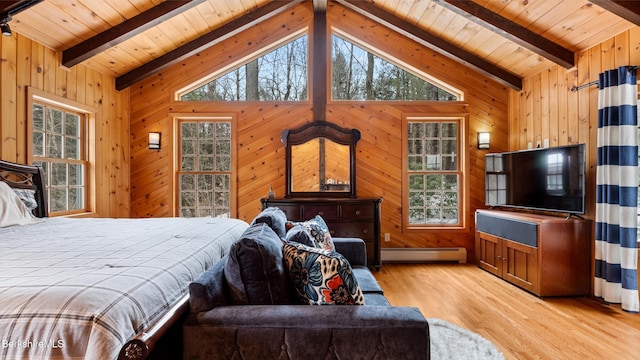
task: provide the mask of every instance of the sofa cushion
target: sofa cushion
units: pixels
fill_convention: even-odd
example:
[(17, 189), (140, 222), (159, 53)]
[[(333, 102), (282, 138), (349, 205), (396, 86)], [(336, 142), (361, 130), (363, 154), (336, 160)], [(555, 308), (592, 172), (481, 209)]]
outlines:
[(268, 207), (259, 214), (254, 219), (251, 224), (252, 225), (260, 223), (264, 223), (268, 225), (280, 238), (285, 238), (286, 234), (286, 225), (287, 221), (286, 214), (280, 209), (276, 207)]
[(233, 304), (282, 304), (289, 303), (290, 299), (282, 255), (282, 241), (274, 231), (265, 223), (256, 223), (248, 228), (238, 241), (234, 242), (230, 248), (224, 271), (230, 294), (230, 299)]
[(316, 244), (311, 236), (308, 232), (305, 226), (299, 223), (295, 224), (291, 223), (287, 225), (289, 229), (288, 228), (285, 238), (286, 242), (294, 242), (313, 247), (317, 247)]
[(366, 301), (367, 306), (386, 306), (390, 307), (391, 306), (387, 298), (383, 295), (379, 293), (364, 293), (365, 303)]
[(324, 220), (320, 215), (316, 215), (315, 217), (309, 220), (301, 222), (287, 222), (286, 227), (287, 231), (291, 231), (295, 229), (305, 229), (310, 239), (313, 243), (315, 247), (328, 250), (335, 250), (335, 246), (332, 239), (329, 228)]
[(290, 281), (300, 302), (313, 305), (332, 304), (353, 304), (364, 305), (364, 300), (363, 294), (353, 273), (349, 262), (341, 255), (334, 251), (326, 250), (295, 243), (285, 243), (283, 247), (284, 261), (289, 274)]
[(362, 292), (365, 293), (374, 293), (383, 294), (383, 290), (369, 269), (369, 268), (361, 266), (352, 266), (352, 271), (357, 280)]

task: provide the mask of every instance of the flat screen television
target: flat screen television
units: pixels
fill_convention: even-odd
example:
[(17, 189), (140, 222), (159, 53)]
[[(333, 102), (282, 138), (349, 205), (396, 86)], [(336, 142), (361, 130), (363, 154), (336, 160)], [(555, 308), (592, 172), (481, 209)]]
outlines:
[(585, 214), (585, 144), (580, 144), (563, 146), (532, 149), (519, 151), (487, 154), (485, 158), (485, 204), (490, 207), (510, 207), (568, 213), (573, 214)]

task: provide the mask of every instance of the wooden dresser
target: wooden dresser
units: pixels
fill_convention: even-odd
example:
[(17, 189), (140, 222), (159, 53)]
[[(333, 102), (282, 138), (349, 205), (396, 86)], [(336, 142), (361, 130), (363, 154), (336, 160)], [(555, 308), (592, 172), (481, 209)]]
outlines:
[(360, 238), (365, 241), (367, 249), (367, 263), (379, 270), (381, 266), (380, 249), (380, 212), (381, 198), (262, 198), (262, 209), (269, 207), (279, 207), (286, 215), (288, 220), (295, 221), (305, 221), (319, 215), (324, 219), (330, 229), (332, 237), (351, 237)]

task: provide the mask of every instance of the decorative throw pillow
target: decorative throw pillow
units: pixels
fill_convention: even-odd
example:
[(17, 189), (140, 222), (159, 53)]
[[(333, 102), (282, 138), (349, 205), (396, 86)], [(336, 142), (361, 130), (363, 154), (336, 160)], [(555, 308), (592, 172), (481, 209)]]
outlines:
[(312, 247), (316, 247), (314, 240), (308, 232), (306, 227), (301, 224), (295, 224), (287, 231), (285, 241), (288, 242), (294, 242), (298, 243)]
[(268, 207), (261, 212), (252, 222), (251, 225), (259, 223), (265, 223), (281, 238), (285, 238), (286, 234), (286, 230), (285, 225), (287, 221), (286, 214), (280, 209), (276, 207)]
[(242, 235), (240, 239), (233, 243), (229, 251), (227, 260), (224, 268), (224, 272), (230, 295), (230, 299), (233, 304), (249, 304), (253, 305), (276, 304), (284, 304), (289, 303), (290, 290), (287, 283), (287, 276), (283, 261), (282, 241), (274, 231), (265, 223), (259, 223), (250, 226)]
[(334, 251), (335, 247), (328, 226), (320, 215), (317, 215), (313, 218), (303, 222), (287, 222), (287, 230), (289, 231), (293, 229), (296, 225), (300, 225), (305, 228), (307, 233), (313, 242), (313, 246), (322, 249)]
[(364, 297), (348, 261), (340, 254), (334, 251), (325, 250), (294, 243), (284, 243), (283, 248), (283, 255), (286, 269), (288, 270), (290, 281), (299, 300), (303, 303), (313, 305), (333, 304), (342, 305), (364, 305)]

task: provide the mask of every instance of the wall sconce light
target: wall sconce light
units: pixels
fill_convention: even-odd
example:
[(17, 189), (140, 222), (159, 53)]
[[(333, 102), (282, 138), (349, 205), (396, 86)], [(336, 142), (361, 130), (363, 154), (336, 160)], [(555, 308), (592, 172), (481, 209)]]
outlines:
[(12, 36), (12, 31), (8, 23), (11, 19), (12, 18), (8, 16), (0, 21), (0, 29), (2, 33), (3, 36)]
[(148, 142), (148, 146), (150, 150), (160, 150), (161, 140), (161, 133), (159, 132), (151, 132), (149, 133)]
[(478, 145), (478, 149), (489, 149), (490, 147), (490, 133), (488, 132), (478, 132), (477, 137)]

